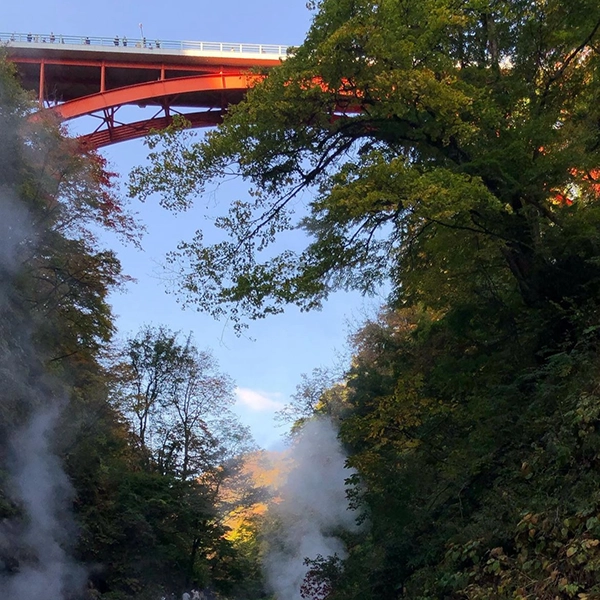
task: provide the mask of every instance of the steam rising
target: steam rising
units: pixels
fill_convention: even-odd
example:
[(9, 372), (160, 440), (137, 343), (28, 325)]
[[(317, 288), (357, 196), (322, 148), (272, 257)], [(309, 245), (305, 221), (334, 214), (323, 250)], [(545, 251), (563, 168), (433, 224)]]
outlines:
[[(58, 399), (64, 397), (62, 386), (47, 377), (42, 359), (38, 356), (31, 341), (31, 332), (36, 328), (16, 291), (15, 282), (21, 269), (32, 254), (36, 239), (29, 212), (7, 185), (2, 184), (2, 175), (8, 163), (5, 153), (0, 152), (0, 475), (0, 600), (65, 600), (79, 597), (86, 575), (68, 556), (69, 540), (74, 539), (74, 528), (70, 513), (72, 488), (58, 458), (53, 452), (52, 441), (60, 413), (61, 403)], [(8, 133), (0, 131), (0, 142), (4, 142)]]
[(304, 563), (305, 558), (315, 559), (319, 554), (324, 557), (336, 555), (343, 559), (346, 555), (344, 544), (336, 535), (342, 530), (352, 531), (357, 529), (355, 513), (349, 509), (345, 491), (345, 479), (355, 472), (345, 467), (345, 458), (334, 426), (329, 420), (321, 419), (306, 423), (292, 449), (293, 467), (284, 486), (278, 491), (282, 501), (269, 510), (274, 515), (280, 525), (274, 539), (269, 542), (270, 551), (265, 562), (265, 571), (270, 585), (278, 600), (301, 600), (300, 589), (308, 568)]
[(76, 566), (68, 557), (64, 549), (73, 530), (67, 510), (71, 494), (71, 486), (57, 457), (51, 454), (50, 436), (56, 425), (59, 415), (59, 408), (55, 405), (38, 411), (23, 428), (12, 437), (11, 486), (14, 498), (21, 506), (27, 517), (26, 522), (19, 531), (19, 551), (25, 559), (14, 576), (0, 580), (0, 597), (15, 600), (32, 600), (38, 598), (61, 600), (84, 581), (83, 569)]
[[(18, 201), (10, 191), (0, 186), (0, 274), (3, 270), (9, 274), (14, 274), (20, 267), (25, 249), (30, 245), (35, 238), (30, 224), (31, 218), (28, 212)], [(3, 163), (0, 159), (0, 169)]]

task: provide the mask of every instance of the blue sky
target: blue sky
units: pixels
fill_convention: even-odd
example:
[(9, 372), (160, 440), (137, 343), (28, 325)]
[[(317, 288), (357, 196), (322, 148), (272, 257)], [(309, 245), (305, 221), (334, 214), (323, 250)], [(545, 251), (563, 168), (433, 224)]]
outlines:
[[(171, 215), (151, 201), (131, 205), (147, 229), (142, 252), (107, 237), (104, 242), (117, 251), (126, 273), (137, 279), (122, 293), (113, 294), (111, 301), (118, 318), (119, 332), (123, 335), (134, 333), (144, 324), (163, 325), (186, 334), (192, 331), (199, 347), (211, 349), (223, 371), (229, 374), (238, 385), (236, 410), (244, 422), (250, 425), (258, 442), (265, 447), (272, 447), (279, 439), (282, 432), (273, 428), (272, 413), (287, 402), (302, 374), (316, 367), (330, 365), (338, 360), (350, 327), (356, 327), (366, 313), (372, 313), (380, 299), (363, 301), (357, 294), (335, 294), (321, 311), (306, 314), (291, 306), (284, 314), (251, 324), (244, 337), (237, 337), (228, 323), (214, 321), (206, 315), (180, 308), (173, 295), (166, 294), (165, 275), (161, 267), (166, 252), (174, 248), (179, 241), (190, 238), (196, 229), (209, 227), (206, 217), (217, 203), (221, 206), (244, 195), (245, 188), (237, 182), (222, 187), (209, 197), (199, 200), (193, 210), (185, 214)], [(144, 33), (148, 39), (235, 42), (294, 45), (301, 43), (310, 24), (311, 15), (305, 5), (305, 0), (234, 0), (204, 1), (106, 0), (96, 3), (84, 3), (80, 0), (52, 1), (31, 0), (27, 2), (11, 2), (3, 8), (1, 31), (44, 33), (71, 35), (139, 37), (139, 23), (143, 24)], [(125, 181), (131, 167), (144, 162), (145, 148), (142, 141), (137, 140), (106, 148), (102, 152)]]

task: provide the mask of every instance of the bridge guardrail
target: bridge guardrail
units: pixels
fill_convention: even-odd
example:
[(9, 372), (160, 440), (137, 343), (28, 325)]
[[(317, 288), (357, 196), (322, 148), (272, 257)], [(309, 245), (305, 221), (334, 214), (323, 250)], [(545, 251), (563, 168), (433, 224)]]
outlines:
[(180, 41), (140, 38), (131, 38), (116, 36), (111, 38), (107, 37), (87, 36), (74, 36), (50, 33), (41, 34), (37, 33), (6, 33), (0, 32), (0, 44), (8, 44), (12, 42), (22, 44), (30, 43), (65, 44), (69, 45), (119, 48), (123, 49), (127, 48), (134, 51), (142, 49), (151, 50), (173, 50), (181, 52), (188, 50), (194, 50), (204, 52), (228, 52), (262, 54), (281, 57), (287, 56), (290, 47), (282, 45), (276, 45), (244, 43), (190, 41)]

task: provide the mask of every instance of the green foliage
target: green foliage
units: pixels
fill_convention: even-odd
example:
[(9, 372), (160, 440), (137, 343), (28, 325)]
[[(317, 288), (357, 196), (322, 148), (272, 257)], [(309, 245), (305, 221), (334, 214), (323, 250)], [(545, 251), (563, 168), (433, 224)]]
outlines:
[[(84, 152), (59, 127), (39, 114), (30, 119), (35, 107), (16, 83), (14, 69), (0, 57), (0, 378), (2, 382), (0, 400), (0, 580), (38, 566), (26, 539), (20, 533), (26, 526), (26, 509), (11, 492), (11, 438), (40, 408), (61, 405), (60, 422), (49, 443), (63, 463), (73, 486), (73, 509), (77, 522), (77, 532), (71, 531), (65, 544), (89, 575), (90, 591), (110, 600), (150, 599), (194, 585), (226, 590), (245, 575), (246, 558), (226, 538), (214, 485), (237, 470), (232, 457), (249, 441), (244, 428), (236, 430), (224, 408), (232, 402), (230, 379), (217, 372), (211, 355), (197, 351), (190, 343), (178, 346), (174, 341), (167, 349), (179, 359), (177, 375), (161, 398), (180, 417), (179, 429), (171, 422), (170, 434), (177, 433), (177, 465), (162, 469), (141, 447), (114, 399), (115, 390), (131, 373), (114, 365), (108, 352), (115, 328), (107, 294), (125, 280), (115, 253), (100, 247), (95, 232), (106, 227), (136, 244), (140, 233), (116, 193), (112, 177), (100, 155)], [(221, 438), (206, 430), (206, 416), (218, 412)], [(216, 472), (210, 481), (198, 481), (199, 461)], [(198, 459), (198, 430), (203, 432), (204, 455)], [(51, 529), (63, 527), (62, 523), (47, 525)], [(46, 519), (52, 521), (51, 508)]]
[[(457, 293), (474, 278), (492, 288), (512, 286), (526, 304), (557, 301), (556, 285), (580, 288), (574, 274), (584, 269), (594, 282), (598, 274), (589, 247), (578, 254), (561, 255), (565, 235), (582, 217), (595, 228), (595, 180), (598, 161), (598, 44), (600, 16), (597, 3), (591, 0), (534, 2), (528, 0), (470, 1), (457, 5), (446, 0), (332, 1), (321, 2), (305, 43), (230, 111), (223, 125), (200, 142), (186, 144), (173, 132), (151, 141), (150, 166), (135, 170), (130, 191), (145, 196), (156, 190), (170, 207), (187, 205), (209, 182), (238, 173), (252, 184), (249, 200), (233, 202), (229, 215), (216, 221), (229, 237), (213, 246), (204, 244), (201, 231), (193, 240), (183, 242), (171, 260), (180, 266), (184, 300), (218, 316), (228, 312), (237, 320), (278, 312), (291, 301), (306, 309), (317, 307), (332, 289), (351, 287), (368, 292), (387, 276), (395, 278), (397, 294), (407, 301), (433, 302), (432, 287), (444, 298)], [(304, 251), (274, 253), (269, 247), (283, 231), (302, 226), (313, 239)], [(304, 212), (296, 214), (297, 199), (307, 190), (315, 193)], [(572, 195), (573, 207), (556, 200)], [(586, 243), (596, 246), (594, 235)]]
[[(333, 288), (370, 290), (387, 277), (394, 283), (388, 311), (356, 334), (354, 359), (343, 386), (304, 385), (290, 414), (301, 418), (310, 410), (333, 412), (342, 419), (341, 435), (362, 485), (354, 488), (352, 500), (370, 526), (367, 534), (348, 539), (348, 556), (343, 562), (316, 560), (304, 592), (337, 600), (533, 598), (544, 600), (599, 597), (600, 561), (600, 429), (598, 351), (600, 272), (599, 164), (600, 160), (600, 6), (596, 0), (324, 0), (312, 3), (316, 15), (306, 41), (230, 112), (222, 127), (189, 146), (174, 130), (151, 140), (150, 166), (135, 171), (130, 192), (144, 197), (157, 190), (168, 208), (183, 210), (208, 183), (238, 173), (252, 184), (249, 198), (232, 203), (230, 212), (216, 221), (228, 237), (214, 246), (204, 245), (201, 231), (170, 257), (181, 269), (184, 298), (217, 316), (229, 313), (237, 323), (280, 311), (291, 301), (306, 309), (317, 307)], [(105, 180), (79, 180), (81, 162), (50, 152), (45, 144), (61, 137), (55, 129), (33, 128), (22, 144), (11, 125), (5, 146), (15, 155), (2, 177), (46, 226), (42, 241), (13, 246), (31, 257), (10, 301), (12, 322), (21, 323), (33, 313), (40, 322), (35, 335), (55, 359), (52, 368), (73, 378), (77, 406), (95, 405), (100, 423), (88, 448), (80, 441), (70, 455), (85, 535), (100, 562), (119, 561), (104, 582), (112, 597), (150, 593), (161, 581), (153, 577), (160, 567), (171, 585), (184, 581), (213, 582), (227, 592), (252, 569), (255, 548), (237, 562), (235, 544), (225, 538), (208, 491), (223, 471), (215, 468), (201, 483), (163, 468), (138, 449), (109, 405), (96, 351), (112, 330), (104, 293), (118, 280), (118, 265), (75, 232), (90, 219), (127, 228), (123, 221), (103, 218)], [(302, 227), (311, 237), (304, 251), (274, 253), (271, 246), (289, 229)], [(14, 106), (0, 118), (25, 115), (18, 90), (9, 84), (2, 93)], [(1, 340), (14, 356), (28, 357), (22, 337)], [(23, 418), (15, 404), (1, 407), (12, 420)], [(30, 377), (43, 382), (45, 367), (32, 367)], [(70, 196), (61, 181), (82, 185)], [(3, 515), (19, 510), (2, 500)], [(307, 210), (296, 212), (301, 197)]]
[[(352, 494), (370, 525), (369, 535), (350, 541), (342, 578), (317, 564), (308, 583), (316, 596), (338, 599), (589, 598), (598, 597), (598, 476), (597, 366), (600, 277), (600, 6), (596, 0), (324, 0), (310, 3), (316, 14), (306, 41), (230, 111), (222, 126), (197, 143), (185, 144), (173, 132), (151, 141), (150, 165), (133, 173), (132, 193), (162, 192), (165, 204), (185, 206), (211, 182), (237, 173), (251, 184), (249, 199), (233, 203), (229, 215), (216, 222), (228, 237), (214, 246), (204, 244), (201, 232), (170, 257), (180, 268), (184, 299), (217, 316), (228, 312), (237, 321), (280, 311), (290, 301), (307, 310), (318, 306), (332, 289), (353, 288), (368, 292), (388, 277), (394, 283), (388, 311), (357, 333), (353, 363), (347, 375), (341, 435), (362, 483)], [(304, 251), (275, 253), (271, 246), (284, 231), (301, 226), (310, 236)], [(290, 413), (302, 417), (304, 409), (318, 410), (320, 393), (299, 395)], [(297, 213), (300, 197), (306, 209)]]
[(128, 419), (135, 434), (141, 450), (163, 473), (175, 475), (184, 480), (202, 477), (205, 483), (212, 479), (217, 489), (228, 471), (227, 465), (240, 456), (254, 449), (250, 430), (242, 425), (231, 410), (234, 401), (233, 384), (230, 378), (217, 370), (217, 364), (210, 352), (197, 350), (191, 335), (182, 343), (179, 336), (163, 327), (155, 328), (146, 326), (136, 336), (126, 340), (114, 363), (115, 383), (113, 390), (113, 402)]
[[(575, 344), (567, 343), (561, 330), (539, 337), (537, 310), (521, 308), (516, 326), (507, 328), (501, 342), (497, 339), (499, 324), (494, 322), (492, 303), (441, 316), (422, 309), (388, 311), (379, 322), (369, 324), (355, 337), (356, 353), (348, 381), (351, 415), (342, 423), (342, 438), (351, 452), (349, 463), (358, 470), (363, 492), (354, 498), (370, 523), (370, 536), (351, 543), (342, 578), (328, 598), (555, 598), (595, 597), (598, 593), (597, 519), (600, 488), (597, 473), (600, 439), (598, 435), (598, 384), (596, 327), (591, 325)], [(586, 317), (595, 322), (597, 314), (588, 312)]]

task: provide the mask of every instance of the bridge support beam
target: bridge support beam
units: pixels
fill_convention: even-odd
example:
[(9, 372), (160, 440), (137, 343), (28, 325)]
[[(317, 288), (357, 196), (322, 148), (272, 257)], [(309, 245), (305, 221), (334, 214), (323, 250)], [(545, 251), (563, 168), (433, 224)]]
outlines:
[(45, 92), (45, 64), (44, 60), (40, 61), (39, 85), (38, 103), (41, 110), (44, 106)]

